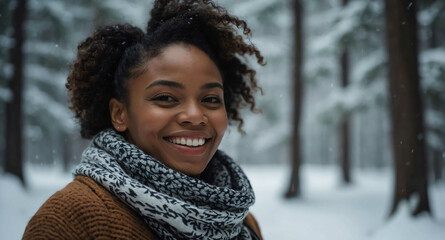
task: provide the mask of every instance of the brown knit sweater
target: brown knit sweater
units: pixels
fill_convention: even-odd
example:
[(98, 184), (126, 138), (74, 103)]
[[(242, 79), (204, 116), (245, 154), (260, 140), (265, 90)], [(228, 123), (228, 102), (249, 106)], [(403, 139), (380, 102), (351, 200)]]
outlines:
[[(30, 220), (24, 232), (23, 239), (132, 239), (157, 239), (141, 217), (135, 212), (104, 188), (88, 177), (78, 176), (63, 189), (57, 192), (47, 200)], [(259, 227), (254, 217), (249, 213), (243, 223), (251, 229), (262, 239)]]

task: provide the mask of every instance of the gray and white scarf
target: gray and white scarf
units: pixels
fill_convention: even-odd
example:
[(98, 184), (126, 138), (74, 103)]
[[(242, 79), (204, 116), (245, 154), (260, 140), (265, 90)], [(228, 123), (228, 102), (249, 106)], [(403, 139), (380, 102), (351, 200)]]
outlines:
[(247, 216), (248, 208), (256, 201), (249, 181), (239, 166), (229, 157), (218, 150), (199, 179), (194, 178), (177, 171), (173, 170), (128, 142), (114, 130), (108, 129), (97, 134), (92, 140), (89, 146), (83, 153), (80, 165), (75, 169), (74, 174), (87, 176), (99, 183), (142, 216), (150, 228), (160, 239), (251, 239), (250, 231), (243, 224), (243, 219)]

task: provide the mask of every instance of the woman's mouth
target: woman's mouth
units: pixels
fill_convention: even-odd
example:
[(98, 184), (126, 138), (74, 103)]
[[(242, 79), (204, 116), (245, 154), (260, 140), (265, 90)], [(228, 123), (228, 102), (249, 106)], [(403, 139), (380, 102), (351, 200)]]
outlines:
[(198, 138), (184, 137), (167, 137), (166, 140), (174, 144), (179, 145), (190, 147), (199, 147), (205, 144), (208, 140), (208, 139), (202, 137)]

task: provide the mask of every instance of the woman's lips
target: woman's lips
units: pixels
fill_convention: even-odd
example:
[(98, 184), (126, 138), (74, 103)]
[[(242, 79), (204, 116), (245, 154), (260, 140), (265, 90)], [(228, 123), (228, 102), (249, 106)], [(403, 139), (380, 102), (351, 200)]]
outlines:
[[(168, 144), (171, 147), (177, 150), (183, 154), (190, 155), (199, 155), (203, 154), (206, 150), (208, 144), (207, 143), (212, 139), (198, 138), (188, 138), (184, 137), (178, 138), (165, 138), (164, 139)], [(181, 143), (185, 142), (185, 144)]]
[(166, 140), (174, 144), (191, 147), (196, 147), (204, 145), (206, 141), (206, 138), (202, 137), (167, 137)]
[(209, 143), (213, 138), (212, 134), (202, 131), (178, 131), (170, 133), (168, 136), (162, 138), (167, 142), (169, 146), (178, 151), (184, 154), (191, 155), (199, 155), (204, 153), (209, 145)]

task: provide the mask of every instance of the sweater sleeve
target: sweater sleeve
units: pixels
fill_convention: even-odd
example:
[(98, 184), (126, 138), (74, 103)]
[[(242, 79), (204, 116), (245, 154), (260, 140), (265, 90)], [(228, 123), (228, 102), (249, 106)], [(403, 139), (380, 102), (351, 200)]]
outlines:
[(259, 238), (261, 240), (264, 238), (262, 237), (259, 225), (254, 216), (250, 213), (245, 217), (244, 224), (254, 232)]

